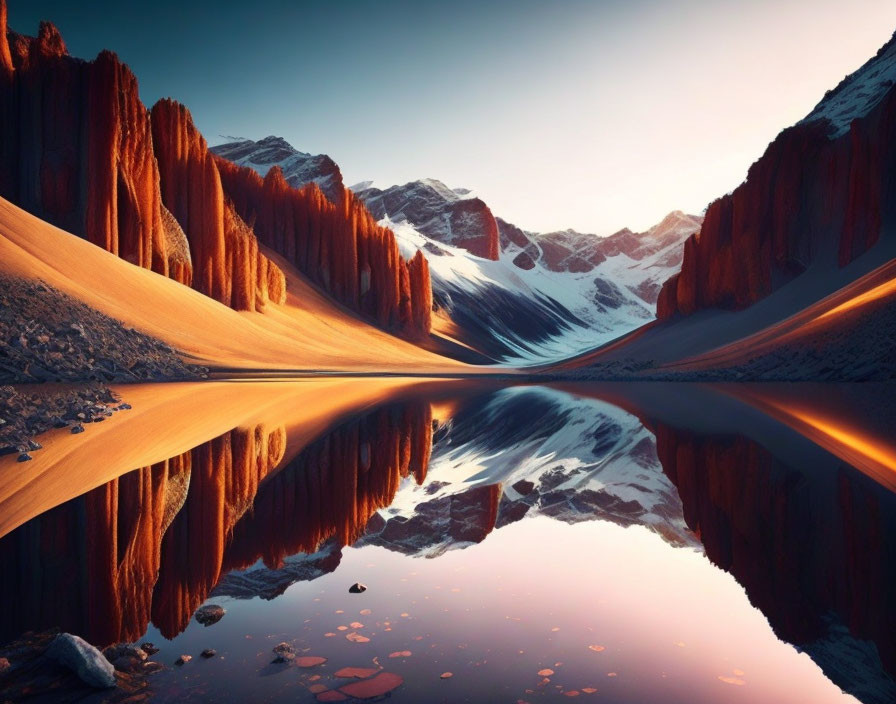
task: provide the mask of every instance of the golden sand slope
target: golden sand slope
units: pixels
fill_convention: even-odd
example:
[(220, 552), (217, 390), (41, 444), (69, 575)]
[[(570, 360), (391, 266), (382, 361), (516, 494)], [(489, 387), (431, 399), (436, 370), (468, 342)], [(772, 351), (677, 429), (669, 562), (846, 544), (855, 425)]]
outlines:
[(39, 279), (106, 314), (159, 339), (212, 367), (252, 369), (282, 369), (433, 373), (477, 373), (477, 369), (424, 350), (373, 327), (332, 302), (294, 271), (287, 271), (288, 300), (285, 305), (269, 304), (263, 313), (237, 312), (179, 283), (133, 265), (81, 239), (52, 226), (0, 198), (0, 271), (31, 279)]

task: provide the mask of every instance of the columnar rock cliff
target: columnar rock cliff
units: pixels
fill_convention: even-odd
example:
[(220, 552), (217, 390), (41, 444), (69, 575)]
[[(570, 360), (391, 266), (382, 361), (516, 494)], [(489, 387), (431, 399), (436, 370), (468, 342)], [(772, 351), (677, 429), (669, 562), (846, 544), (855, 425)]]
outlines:
[(710, 204), (701, 231), (686, 242), (681, 272), (667, 281), (658, 299), (659, 318), (690, 314), (704, 308), (740, 309), (751, 305), (810, 268), (829, 269), (845, 266), (885, 237), (893, 237), (896, 226), (896, 44), (896, 36), (873, 59), (829, 93), (806, 119), (782, 132), (749, 170), (746, 181), (732, 193)]
[[(268, 300), (281, 301), (284, 295), (283, 275), (259, 253), (254, 237), (224, 205), (219, 179), (205, 144), (184, 110), (166, 102), (159, 114), (159, 125), (152, 125), (150, 114), (140, 100), (135, 76), (113, 53), (104, 51), (91, 63), (72, 58), (54, 25), (42, 22), (36, 39), (4, 32), (0, 44), (0, 65), (4, 74), (0, 84), (3, 101), (0, 195), (37, 215), (137, 265), (161, 273), (239, 310), (257, 310)], [(5, 21), (5, 2), (0, 2)]]
[(236, 528), (225, 558), (226, 570), (250, 567), (261, 558), (269, 568), (279, 568), (286, 557), (300, 552), (313, 553), (326, 541), (333, 540), (340, 546), (353, 544), (363, 533), (372, 514), (391, 503), (403, 478), (413, 477), (418, 484), (425, 479), (432, 443), (432, 416), (429, 402), (410, 401), (381, 407), (363, 417), (350, 421), (315, 441), (263, 486), (254, 502), (252, 511)]
[(431, 295), (425, 261), (411, 265), (401, 256), (393, 231), (378, 225), (362, 203), (347, 189), (340, 203), (333, 203), (313, 182), (298, 190), (288, 184), (279, 166), (272, 167), (263, 178), (250, 168), (238, 166), (218, 156), (216, 161), (225, 193), (241, 218), (252, 226), (259, 241), (284, 257), (339, 301), (371, 318), (387, 329), (401, 332), (411, 337), (428, 334), (430, 327)]
[[(139, 98), (136, 77), (114, 54), (105, 51), (89, 63), (69, 56), (64, 42), (53, 24), (42, 23), (36, 39), (6, 31), (6, 1), (0, 0), (0, 195), (32, 213), (131, 262), (182, 282), (234, 309), (254, 311), (285, 299), (285, 276), (259, 249), (260, 242), (276, 250), (342, 303), (388, 329), (415, 338), (429, 334), (431, 295), (425, 261), (411, 265), (401, 257), (392, 232), (377, 225), (362, 204), (350, 194), (331, 203), (315, 186), (300, 191), (288, 186), (278, 167), (263, 181), (247, 168), (241, 169), (212, 155), (185, 107), (164, 99), (149, 112)], [(223, 184), (220, 169), (228, 170)]]
[(238, 310), (257, 310), (268, 300), (282, 301), (285, 291), (285, 282), (282, 272), (258, 251), (258, 243), (252, 231), (225, 200), (220, 177), (213, 158), (204, 139), (194, 125), (189, 110), (168, 98), (155, 104), (151, 112), (153, 145), (159, 167), (162, 201), (183, 229), (192, 249), (193, 287), (211, 297)]

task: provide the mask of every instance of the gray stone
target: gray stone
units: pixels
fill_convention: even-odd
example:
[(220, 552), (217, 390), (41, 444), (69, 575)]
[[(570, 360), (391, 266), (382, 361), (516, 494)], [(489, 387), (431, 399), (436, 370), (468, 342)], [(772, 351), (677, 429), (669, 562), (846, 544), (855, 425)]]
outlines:
[(56, 636), (46, 651), (47, 656), (75, 672), (83, 682), (97, 688), (111, 688), (116, 686), (114, 667), (98, 649), (77, 636), (65, 632)]
[(205, 626), (209, 626), (221, 620), (226, 612), (221, 606), (213, 604), (209, 604), (198, 609), (195, 614), (195, 620)]
[(354, 583), (349, 589), (349, 593), (362, 593), (367, 590), (367, 586), (361, 583)]

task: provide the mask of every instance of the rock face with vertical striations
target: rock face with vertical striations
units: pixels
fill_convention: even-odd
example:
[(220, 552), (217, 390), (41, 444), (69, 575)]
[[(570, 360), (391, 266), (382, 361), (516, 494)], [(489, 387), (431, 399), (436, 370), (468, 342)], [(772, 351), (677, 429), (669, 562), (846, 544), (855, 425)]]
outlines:
[(13, 42), (0, 44), (0, 60), (4, 74), (0, 88), (4, 95), (0, 194), (39, 217), (80, 236), (134, 264), (175, 279), (238, 310), (259, 310), (267, 300), (281, 301), (284, 296), (283, 275), (259, 253), (254, 236), (225, 207), (219, 179), (207, 147), (184, 109), (166, 100), (154, 126), (150, 113), (140, 101), (135, 75), (108, 50), (89, 63), (69, 56), (58, 30), (50, 23), (42, 23), (36, 39), (8, 33)]
[(827, 94), (811, 114), (801, 122), (783, 131), (749, 170), (746, 180), (734, 192), (711, 203), (700, 232), (686, 242), (681, 272), (665, 283), (658, 300), (658, 317), (667, 318), (709, 308), (743, 309), (811, 270), (823, 275), (853, 262), (896, 228), (896, 65), (896, 35), (871, 60)]
[[(270, 590), (272, 582), (260, 577), (259, 557), (271, 568), (280, 568), (298, 551), (313, 553), (326, 541), (338, 548), (359, 538), (373, 513), (390, 504), (404, 479), (425, 480), (433, 433), (431, 405), (423, 399), (385, 404), (336, 426), (285, 463), (287, 439), (284, 427), (253, 426), (236, 428), (168, 460), (134, 470), (43, 513), (0, 538), (0, 599), (17, 605), (0, 623), (0, 642), (26, 631), (54, 626), (75, 632), (102, 646), (141, 638), (151, 620), (167, 639), (181, 632), (221, 579), (232, 570), (247, 570), (260, 579), (235, 577), (244, 587), (227, 593), (239, 596), (245, 587)], [(299, 572), (309, 577), (336, 568), (339, 552), (319, 556)], [(23, 569), (41, 555), (42, 570)]]
[(285, 295), (285, 283), (282, 273), (260, 252), (253, 232), (239, 217), (225, 198), (215, 160), (185, 107), (169, 99), (162, 99), (151, 110), (153, 144), (159, 167), (162, 201), (183, 229), (192, 249), (193, 287), (220, 302), (239, 310), (260, 310), (269, 299), (279, 303)]
[(252, 226), (259, 241), (284, 257), (338, 301), (370, 318), (383, 328), (414, 338), (428, 335), (430, 328), (431, 294), (425, 264), (415, 263), (412, 277), (409, 263), (401, 256), (393, 231), (377, 224), (362, 203), (354, 194), (346, 189), (340, 202), (336, 205), (313, 183), (297, 189), (288, 184), (279, 166), (272, 167), (263, 178), (255, 171), (218, 157), (216, 161), (225, 194), (240, 217)]
[(361, 203), (343, 189), (337, 167), (329, 170), (328, 198), (314, 185), (298, 191), (287, 183), (279, 167), (271, 168), (265, 179), (212, 155), (185, 107), (169, 99), (159, 101), (149, 112), (140, 100), (135, 75), (108, 50), (89, 62), (69, 56), (64, 41), (53, 24), (41, 23), (37, 38), (6, 32), (6, 0), (0, 0), (0, 196), (57, 226), (82, 237), (132, 263), (174, 279), (237, 310), (259, 311), (269, 302), (285, 301), (285, 275), (259, 248), (260, 242), (277, 251), (343, 304), (389, 330), (413, 339), (428, 335), (431, 297), (425, 262), (411, 265), (401, 257), (392, 232), (377, 225)]

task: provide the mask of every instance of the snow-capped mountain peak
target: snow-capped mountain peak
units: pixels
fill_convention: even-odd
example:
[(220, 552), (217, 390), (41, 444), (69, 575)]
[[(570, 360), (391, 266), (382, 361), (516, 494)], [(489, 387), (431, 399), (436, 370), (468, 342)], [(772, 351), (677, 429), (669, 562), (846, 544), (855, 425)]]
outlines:
[(297, 188), (312, 182), (316, 183), (332, 202), (339, 202), (343, 199), (344, 186), (341, 171), (334, 161), (328, 155), (314, 155), (297, 150), (283, 138), (272, 135), (257, 141), (240, 139), (210, 148), (212, 152), (239, 165), (252, 168), (263, 176), (274, 166), (280, 167), (287, 182)]
[(798, 124), (808, 123), (820, 120), (827, 120), (830, 124), (829, 138), (834, 139), (848, 131), (852, 121), (868, 114), (896, 84), (896, 33), (880, 50), (876, 55), (856, 71), (844, 78), (838, 86), (826, 93), (824, 97), (808, 116)]

